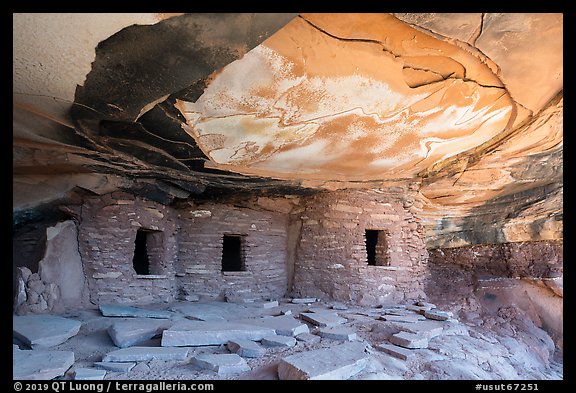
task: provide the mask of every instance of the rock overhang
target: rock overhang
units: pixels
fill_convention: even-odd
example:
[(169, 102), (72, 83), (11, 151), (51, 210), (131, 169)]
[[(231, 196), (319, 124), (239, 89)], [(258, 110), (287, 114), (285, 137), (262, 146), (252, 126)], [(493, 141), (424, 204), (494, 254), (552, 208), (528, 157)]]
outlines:
[[(176, 16), (155, 24), (127, 27), (99, 44), (91, 70), (77, 91), (72, 111), (73, 124), (55, 116), (61, 130), (52, 134), (32, 130), (39, 137), (15, 140), (15, 195), (20, 195), (34, 181), (53, 184), (49, 199), (58, 198), (77, 185), (101, 192), (108, 188), (130, 190), (167, 204), (186, 197), (207, 197), (240, 192), (272, 194), (304, 193), (322, 189), (394, 187), (418, 200), (420, 215), (429, 221), (428, 232), (442, 240), (430, 244), (447, 244), (437, 224), (450, 220), (459, 229), (458, 219), (470, 215), (490, 213), (502, 200), (520, 191), (529, 194), (528, 202), (543, 188), (561, 189), (562, 165), (562, 55), (562, 14), (336, 14), (264, 15), (228, 14), (219, 16), (198, 14)], [(546, 203), (534, 218), (561, 217), (561, 205)], [(18, 104), (15, 110), (39, 116), (39, 111)], [(511, 215), (524, 212), (535, 213), (522, 202)], [(19, 115), (14, 132), (21, 128), (23, 116)], [(44, 111), (56, 110), (42, 102)], [(27, 207), (38, 204), (25, 198)], [(50, 122), (50, 115), (38, 118)]]

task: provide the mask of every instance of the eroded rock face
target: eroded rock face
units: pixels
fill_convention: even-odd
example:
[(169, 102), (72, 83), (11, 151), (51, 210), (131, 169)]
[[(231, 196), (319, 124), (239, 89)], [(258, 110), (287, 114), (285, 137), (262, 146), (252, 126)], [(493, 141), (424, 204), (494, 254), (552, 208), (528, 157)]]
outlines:
[[(183, 103), (191, 135), (218, 166), (254, 174), (269, 174), (286, 178), (300, 177), (333, 180), (371, 180), (398, 177), (411, 177), (436, 162), (489, 140), (504, 130), (513, 119), (513, 103), (499, 79), (486, 64), (466, 51), (436, 39), (409, 27), (390, 15), (363, 15), (305, 14), (294, 20), (239, 61), (225, 67), (195, 103)], [(436, 48), (431, 57), (430, 47)]]
[(493, 316), (498, 315), (501, 309), (517, 309), (506, 311), (514, 316), (521, 309), (530, 323), (546, 331), (553, 339), (557, 347), (563, 348), (563, 241), (540, 241), (535, 242), (482, 245), (431, 250), (429, 261), (430, 276), (426, 283), (426, 292), (431, 300), (451, 308), (454, 312), (472, 319), (482, 310)]
[(474, 269), (479, 272), (496, 276), (506, 277), (554, 278), (563, 275), (563, 241), (540, 241), (542, 242), (508, 243), (496, 245), (482, 245), (454, 248), (429, 250), (429, 262), (433, 264), (452, 264), (461, 266), (468, 269)]
[[(151, 15), (116, 17), (96, 15), (104, 23), (63, 26), (55, 16), (36, 23), (33, 17), (15, 13), (15, 53), (14, 166), (15, 210), (35, 209), (39, 204), (70, 197), (76, 186), (102, 194), (122, 187), (167, 205), (176, 198), (253, 189), (268, 191), (355, 187), (384, 187), (401, 179), (415, 182), (416, 212), (425, 219), (428, 247), (447, 247), (494, 242), (558, 239), (562, 237), (562, 163), (563, 14), (481, 13), (455, 14), (423, 13), (419, 14), (184, 15), (167, 18)], [(25, 45), (27, 38), (36, 35), (40, 25), (47, 37), (58, 36), (58, 46)], [(64, 66), (38, 61), (53, 49), (64, 53)], [(96, 47), (94, 63), (79, 35), (104, 40)], [(72, 119), (65, 112), (74, 98)], [(117, 31), (135, 22), (148, 23)], [(25, 65), (42, 63), (41, 67), (33, 69)], [(29, 192), (38, 185), (44, 192)], [(134, 45), (136, 37), (147, 45)], [(63, 34), (72, 28), (80, 34)], [(71, 53), (80, 53), (70, 63)]]
[[(519, 115), (520, 121), (531, 113), (537, 113), (562, 88), (563, 72), (562, 60), (563, 40), (560, 36), (563, 29), (563, 15), (550, 13), (434, 13), (398, 14), (393, 15), (418, 29), (433, 34), (437, 37), (469, 50), (478, 50), (486, 56), (486, 61), (500, 78), (515, 101), (522, 106)], [(526, 83), (530, 83), (530, 89), (526, 89)]]

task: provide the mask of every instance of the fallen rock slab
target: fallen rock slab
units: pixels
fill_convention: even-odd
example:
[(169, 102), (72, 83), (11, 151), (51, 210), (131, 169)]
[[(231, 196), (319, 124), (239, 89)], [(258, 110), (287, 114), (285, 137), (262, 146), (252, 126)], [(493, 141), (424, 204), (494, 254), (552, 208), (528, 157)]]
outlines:
[(378, 344), (375, 348), (389, 355), (402, 360), (408, 360), (413, 357), (414, 353), (413, 350), (403, 348), (395, 345), (385, 344)]
[(64, 375), (67, 370), (74, 364), (74, 353), (70, 351), (29, 350), (15, 350), (13, 353), (13, 380), (49, 380)]
[(301, 313), (300, 316), (303, 319), (317, 326), (322, 327), (327, 327), (336, 326), (343, 323), (347, 322), (347, 320), (336, 315), (331, 313), (319, 313), (313, 312), (315, 313)]
[(314, 303), (318, 300), (315, 298), (293, 298), (291, 301), (291, 303), (296, 304), (305, 304)]
[(405, 305), (390, 305), (386, 306), (383, 306), (370, 309), (373, 311), (377, 311), (384, 314), (399, 315), (405, 315), (409, 312), (406, 307)]
[(417, 313), (421, 315), (422, 315), (427, 311), (431, 309), (424, 306), (410, 305), (406, 307), (406, 309)]
[(261, 341), (262, 345), (270, 347), (292, 347), (296, 345), (296, 339), (292, 337), (277, 335), (271, 335), (264, 337)]
[(419, 301), (414, 304), (417, 306), (426, 307), (428, 309), (435, 309), (437, 306), (434, 304), (422, 301)]
[(223, 315), (225, 311), (224, 307), (216, 307), (210, 303), (206, 304), (199, 303), (201, 304), (195, 304), (179, 305), (172, 308), (174, 310), (179, 312), (183, 314), (188, 318), (193, 320), (202, 321), (225, 321), (226, 319)]
[(172, 317), (172, 313), (168, 311), (156, 310), (151, 310), (129, 306), (119, 305), (101, 304), (99, 308), (103, 316), (114, 317), (129, 317), (146, 318), (169, 319)]
[(428, 338), (413, 333), (405, 332), (400, 332), (395, 334), (390, 337), (390, 342), (394, 344), (406, 348), (413, 349), (428, 348)]
[(201, 368), (217, 372), (219, 374), (231, 374), (250, 371), (250, 368), (244, 359), (237, 354), (206, 354), (193, 357), (191, 363)]
[(137, 365), (130, 371), (137, 373), (146, 373), (150, 372), (151, 369), (150, 368), (145, 362), (139, 362), (141, 363), (137, 363)]
[(411, 323), (415, 323), (426, 319), (424, 316), (420, 315), (384, 315), (380, 317), (377, 319), (388, 321), (396, 322)]
[(300, 321), (289, 315), (284, 315), (282, 316), (270, 317), (247, 320), (243, 320), (242, 322), (256, 325), (268, 328), (274, 329), (275, 333), (279, 335), (294, 337), (299, 334), (310, 332), (308, 326)]
[(133, 318), (135, 319), (114, 322), (108, 329), (108, 333), (115, 345), (121, 348), (124, 348), (138, 344), (159, 335), (166, 329), (172, 325), (172, 322), (164, 320), (145, 318)]
[(135, 346), (135, 347), (124, 348), (110, 352), (103, 357), (102, 362), (139, 362), (153, 360), (182, 360), (186, 359), (189, 349), (187, 348), (148, 347), (139, 347)]
[(320, 336), (314, 334), (308, 333), (303, 333), (296, 336), (297, 341), (300, 341), (308, 344), (312, 344), (320, 342), (321, 338)]
[(439, 322), (431, 320), (427, 322), (434, 322), (440, 324), (442, 324), (443, 328), (442, 334), (449, 336), (452, 335), (458, 335), (469, 336), (469, 330), (467, 326), (459, 322), (452, 319), (450, 319), (444, 322)]
[(78, 368), (75, 370), (74, 379), (77, 380), (103, 380), (106, 374), (106, 370), (102, 370), (90, 368)]
[(240, 340), (260, 341), (264, 336), (275, 334), (275, 329), (241, 323), (216, 321), (212, 322), (202, 321), (182, 321), (176, 323), (170, 328), (163, 331), (161, 344), (163, 347), (180, 346), (192, 346), (215, 345), (225, 344), (229, 341)]
[(279, 306), (279, 304), (277, 300), (273, 301), (271, 301), (262, 303), (261, 306), (262, 308), (267, 309), (277, 307)]
[(407, 332), (416, 334), (426, 338), (431, 339), (440, 335), (443, 333), (444, 327), (442, 323), (437, 321), (429, 320), (424, 320), (416, 323), (412, 323), (398, 324), (395, 326), (400, 326), (402, 330)]
[(136, 365), (136, 363), (134, 362), (94, 362), (94, 365), (101, 368), (109, 371), (120, 372), (128, 372), (133, 369)]
[(387, 315), (394, 315), (399, 316), (414, 315), (414, 311), (408, 310), (404, 308), (387, 308), (382, 311), (373, 311), (373, 313)]
[(185, 296), (184, 295), (184, 300), (188, 301), (189, 302), (198, 302), (200, 300), (200, 296), (195, 294), (190, 294)]
[(282, 359), (279, 364), (278, 369), (278, 375), (280, 380), (345, 380), (355, 375), (364, 369), (368, 363), (370, 357), (365, 351), (365, 344), (357, 342), (352, 343), (346, 343), (329, 348), (315, 350), (307, 352), (303, 352), (292, 355)]
[(357, 333), (349, 329), (342, 327), (326, 327), (328, 328), (323, 328), (319, 330), (319, 335), (324, 338), (335, 340), (346, 341), (353, 341), (357, 339)]
[(257, 307), (254, 303), (250, 305), (235, 303), (231, 303), (219, 301), (211, 301), (209, 302), (204, 302), (191, 304), (187, 303), (173, 304), (170, 309), (171, 310), (184, 314), (188, 319), (202, 321), (223, 321), (230, 320), (234, 321), (245, 317), (247, 313), (256, 316), (260, 315), (266, 310), (262, 307)]
[(34, 349), (39, 348), (48, 348), (62, 343), (74, 336), (79, 332), (82, 322), (57, 316), (47, 315), (26, 315), (24, 316), (13, 316), (13, 335), (17, 338)]
[(441, 321), (445, 321), (451, 318), (452, 314), (450, 313), (437, 310), (428, 310), (424, 312), (424, 317), (435, 320)]
[(237, 354), (242, 357), (253, 358), (257, 358), (262, 357), (265, 353), (267, 351), (254, 341), (246, 340), (236, 340), (232, 341), (229, 341), (227, 345), (228, 350), (232, 352)]

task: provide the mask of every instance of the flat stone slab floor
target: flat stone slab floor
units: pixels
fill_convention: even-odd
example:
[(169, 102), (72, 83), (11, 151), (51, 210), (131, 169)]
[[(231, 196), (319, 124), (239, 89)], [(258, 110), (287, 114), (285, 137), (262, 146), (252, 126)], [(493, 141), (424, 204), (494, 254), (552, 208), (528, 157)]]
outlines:
[(74, 320), (52, 315), (27, 315), (23, 316), (13, 316), (13, 335), (34, 349), (51, 347), (62, 343), (74, 336), (79, 332), (81, 326), (81, 322)]
[(212, 322), (202, 321), (183, 321), (175, 323), (171, 328), (163, 331), (161, 344), (163, 347), (180, 346), (193, 346), (216, 345), (225, 344), (229, 341), (238, 340), (243, 340), (260, 341), (264, 336), (275, 334), (275, 329), (241, 323), (216, 321)]
[(30, 350), (13, 350), (13, 380), (49, 380), (64, 375), (67, 370), (73, 365), (75, 360), (73, 352), (69, 351)]
[(278, 367), (278, 375), (280, 380), (343, 380), (348, 379), (361, 371), (365, 368), (369, 361), (370, 356), (365, 351), (366, 345), (359, 342), (353, 342), (351, 343), (344, 343), (333, 347), (294, 354), (281, 360)]
[(187, 348), (152, 347), (129, 347), (110, 352), (103, 357), (102, 362), (138, 362), (152, 360), (182, 360), (186, 359), (189, 349)]

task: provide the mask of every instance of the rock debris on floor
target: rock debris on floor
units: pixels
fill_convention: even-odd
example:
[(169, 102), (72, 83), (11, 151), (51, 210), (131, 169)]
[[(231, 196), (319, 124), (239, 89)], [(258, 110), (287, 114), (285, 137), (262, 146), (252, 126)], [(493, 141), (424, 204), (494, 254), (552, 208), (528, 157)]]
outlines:
[[(518, 378), (561, 379), (561, 370), (551, 358), (554, 345), (545, 332), (524, 321), (526, 333), (516, 333), (505, 320), (489, 318), (483, 323), (498, 327), (497, 333), (478, 324), (462, 323), (450, 313), (427, 302), (390, 305), (372, 308), (297, 298), (278, 301), (278, 306), (272, 301), (249, 304), (218, 302), (177, 303), (163, 306), (153, 305), (148, 308), (117, 306), (83, 311), (74, 316), (63, 317), (48, 315), (14, 318), (14, 344), (13, 355), (14, 379), (23, 379), (240, 379), (446, 379), (488, 375), (496, 379)], [(26, 327), (33, 318), (41, 325), (47, 321), (55, 322), (40, 335), (42, 329)], [(41, 349), (41, 343), (52, 347), (50, 351)], [(486, 370), (488, 364), (495, 371), (489, 374)], [(523, 372), (522, 364), (532, 366)], [(531, 338), (540, 336), (540, 342)]]

